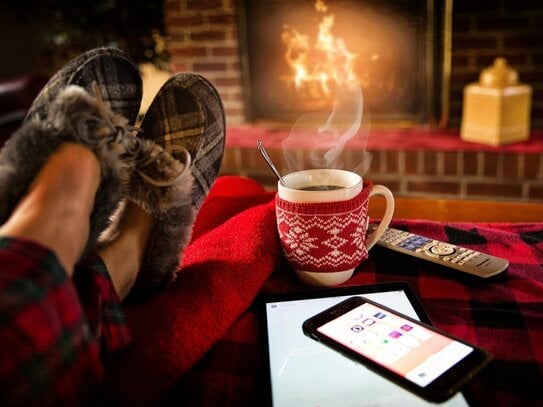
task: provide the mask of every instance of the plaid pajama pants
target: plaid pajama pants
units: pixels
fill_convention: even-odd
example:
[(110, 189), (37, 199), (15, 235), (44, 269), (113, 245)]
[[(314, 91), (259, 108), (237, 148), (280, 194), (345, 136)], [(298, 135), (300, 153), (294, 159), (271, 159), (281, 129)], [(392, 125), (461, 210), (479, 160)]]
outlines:
[(105, 266), (98, 256), (90, 255), (76, 267), (73, 279), (69, 279), (53, 252), (33, 242), (20, 239), (0, 238), (0, 405), (84, 405), (101, 403), (105, 398), (105, 364), (110, 357), (130, 343), (131, 336), (124, 313)]

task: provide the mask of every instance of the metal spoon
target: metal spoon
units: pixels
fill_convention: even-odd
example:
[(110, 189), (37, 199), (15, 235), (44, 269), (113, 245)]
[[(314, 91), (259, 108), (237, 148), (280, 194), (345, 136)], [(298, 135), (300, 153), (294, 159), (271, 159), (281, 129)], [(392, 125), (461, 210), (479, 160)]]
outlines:
[(263, 157), (272, 171), (276, 176), (283, 187), (288, 188), (287, 184), (286, 183), (273, 163), (271, 159), (267, 153), (261, 141), (257, 139), (257, 146), (261, 153)]

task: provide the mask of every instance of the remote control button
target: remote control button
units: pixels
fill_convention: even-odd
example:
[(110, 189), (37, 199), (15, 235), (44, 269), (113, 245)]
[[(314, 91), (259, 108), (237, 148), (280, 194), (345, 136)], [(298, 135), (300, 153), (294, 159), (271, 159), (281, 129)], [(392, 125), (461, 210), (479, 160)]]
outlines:
[(437, 244), (439, 245), (431, 246), (430, 251), (434, 254), (440, 256), (445, 256), (453, 254), (455, 252), (455, 248), (452, 246), (445, 244)]

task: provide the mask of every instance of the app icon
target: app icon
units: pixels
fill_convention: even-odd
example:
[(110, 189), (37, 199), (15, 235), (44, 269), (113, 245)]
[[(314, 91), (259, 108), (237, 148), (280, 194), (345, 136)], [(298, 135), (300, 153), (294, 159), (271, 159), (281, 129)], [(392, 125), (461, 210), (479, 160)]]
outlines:
[(364, 325), (369, 326), (373, 325), (376, 322), (372, 319), (368, 318), (369, 319), (365, 319), (363, 322)]
[(381, 312), (378, 312), (373, 316), (378, 319), (382, 319), (386, 317), (386, 314), (385, 314)]
[(407, 324), (405, 324), (400, 327), (400, 328), (405, 331), (407, 331), (407, 332), (412, 330), (413, 328), (413, 327)]
[(397, 331), (393, 331), (388, 335), (391, 337), (396, 339), (397, 338), (401, 337), (403, 335), (399, 332)]
[(365, 329), (360, 325), (353, 325), (351, 328), (352, 331), (357, 333), (362, 331)]

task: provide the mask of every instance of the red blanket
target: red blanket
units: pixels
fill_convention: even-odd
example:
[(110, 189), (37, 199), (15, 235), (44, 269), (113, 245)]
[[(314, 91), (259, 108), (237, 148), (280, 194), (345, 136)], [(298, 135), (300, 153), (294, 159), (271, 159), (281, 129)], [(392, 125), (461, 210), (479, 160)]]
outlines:
[[(132, 305), (126, 310), (136, 338), (134, 345), (111, 366), (111, 381), (122, 403), (141, 405), (163, 402), (190, 405), (257, 405), (259, 400), (258, 359), (255, 315), (251, 305), (259, 292), (304, 289), (295, 279), (289, 267), (283, 260), (275, 226), (274, 194), (266, 191), (254, 180), (238, 177), (221, 177), (215, 184), (198, 217), (192, 242), (186, 249), (177, 281), (169, 290), (143, 304)], [(507, 258), (511, 264), (506, 273), (489, 281), (481, 281), (377, 247), (372, 250), (369, 260), (362, 264), (347, 285), (401, 280), (409, 282), (418, 294), (436, 326), (490, 351), (496, 360), (469, 386), (474, 398), (482, 403), (535, 405), (543, 402), (543, 396), (539, 388), (543, 380), (543, 224), (445, 224), (433, 222), (396, 220), (392, 226)]]

